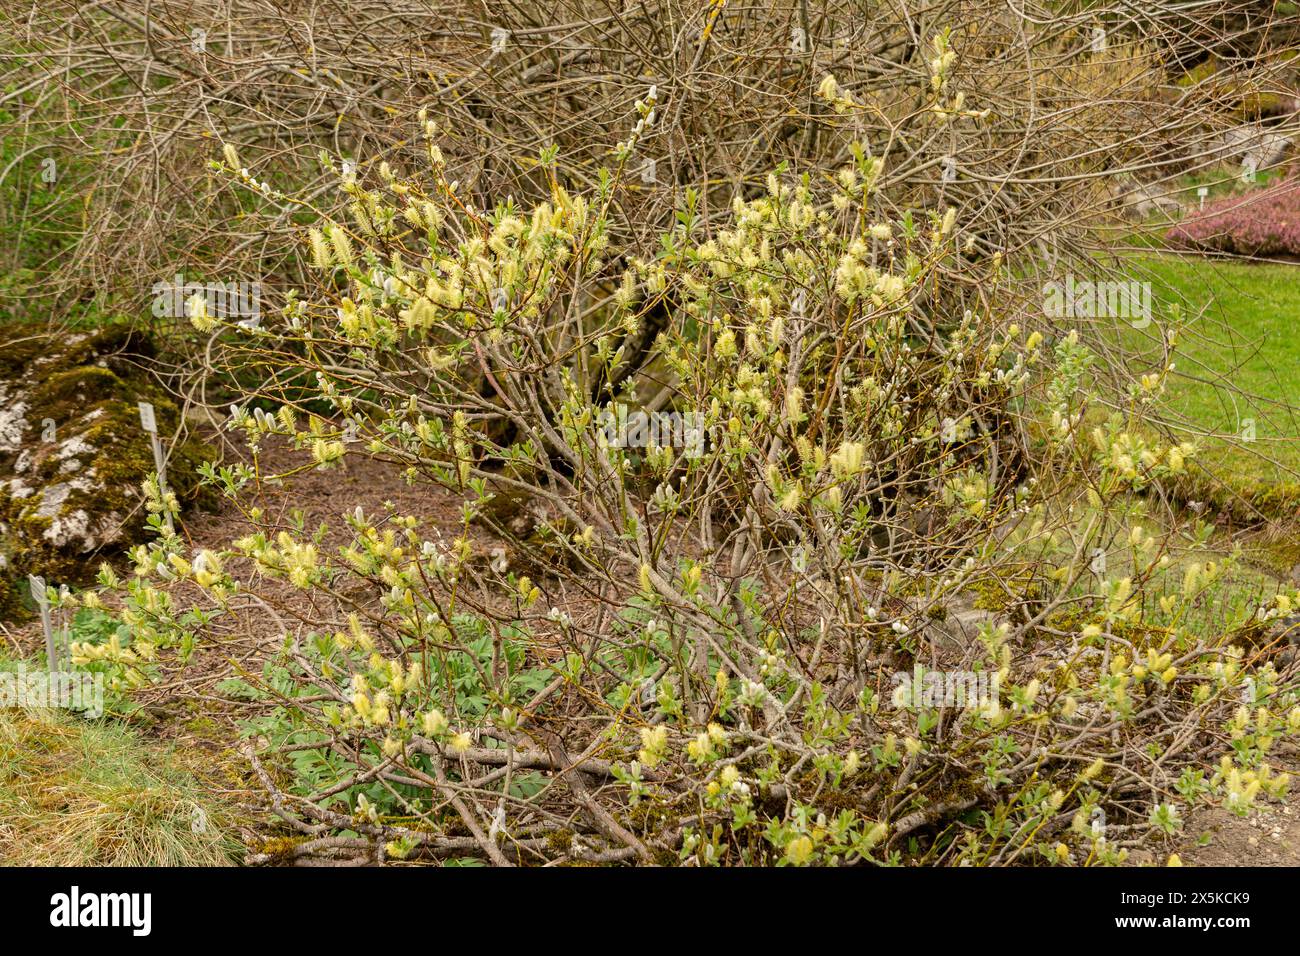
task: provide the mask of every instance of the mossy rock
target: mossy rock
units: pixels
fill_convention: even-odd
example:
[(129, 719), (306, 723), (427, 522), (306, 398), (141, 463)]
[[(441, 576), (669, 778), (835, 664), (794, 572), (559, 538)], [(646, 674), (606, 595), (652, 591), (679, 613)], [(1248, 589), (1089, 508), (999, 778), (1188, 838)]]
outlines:
[[(20, 615), (26, 574), (40, 574), (53, 584), (88, 584), (101, 560), (142, 539), (146, 526), (141, 484), (155, 469), (149, 436), (140, 428), (137, 401), (153, 402), (161, 435), (172, 435), (180, 423), (180, 411), (146, 371), (155, 351), (147, 336), (124, 325), (113, 325), (97, 333), (66, 336), (26, 328), (0, 332), (0, 510), (0, 619)], [(197, 467), (214, 453), (204, 444), (188, 437), (170, 449), (167, 475), (171, 488), (189, 506), (210, 504), (199, 493)]]

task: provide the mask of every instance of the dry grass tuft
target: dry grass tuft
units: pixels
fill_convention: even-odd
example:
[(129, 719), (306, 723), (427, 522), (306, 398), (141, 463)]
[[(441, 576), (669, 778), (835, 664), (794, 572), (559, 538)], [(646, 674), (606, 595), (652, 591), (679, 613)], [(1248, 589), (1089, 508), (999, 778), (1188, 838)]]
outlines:
[(7, 865), (77, 866), (92, 865), (127, 866), (230, 865), (237, 845), (222, 826), (222, 812), (200, 795), (200, 783), (178, 767), (172, 755), (146, 743), (127, 728), (107, 722), (94, 722), (52, 710), (7, 709), (0, 711), (0, 863)]

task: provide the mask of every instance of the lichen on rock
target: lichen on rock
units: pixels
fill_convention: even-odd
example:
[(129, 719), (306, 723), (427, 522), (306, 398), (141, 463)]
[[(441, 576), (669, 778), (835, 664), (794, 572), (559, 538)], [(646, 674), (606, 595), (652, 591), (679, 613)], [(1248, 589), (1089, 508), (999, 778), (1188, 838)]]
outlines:
[[(140, 486), (155, 468), (149, 438), (139, 425), (137, 401), (152, 401), (162, 435), (174, 432), (181, 413), (146, 370), (155, 352), (148, 336), (125, 325), (113, 325), (94, 333), (68, 335), (27, 329), (0, 331), (0, 620), (21, 613), (20, 584), (29, 573), (42, 574), (53, 584), (86, 584), (103, 558), (141, 539), (147, 519)], [(199, 491), (196, 470), (212, 449), (188, 437), (170, 448), (168, 471), (169, 484), (182, 501), (194, 501)]]

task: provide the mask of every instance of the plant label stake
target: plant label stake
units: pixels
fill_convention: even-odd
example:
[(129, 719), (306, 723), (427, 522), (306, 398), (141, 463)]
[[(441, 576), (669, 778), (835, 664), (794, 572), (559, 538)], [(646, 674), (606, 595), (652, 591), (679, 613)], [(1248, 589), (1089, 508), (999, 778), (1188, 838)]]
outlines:
[(72, 666), (71, 643), (71, 630), (69, 624), (69, 614), (67, 607), (71, 592), (67, 585), (59, 585), (60, 607), (56, 637), (57, 651), (61, 663), (70, 670)]
[(170, 512), (166, 507), (166, 498), (168, 493), (165, 472), (165, 460), (161, 440), (158, 434), (155, 410), (151, 403), (144, 401), (139, 401), (138, 406), (142, 428), (149, 434), (156, 468), (159, 494), (164, 504), (164, 516), (166, 526), (169, 532), (174, 532), (173, 520)]
[(1198, 188), (1197, 193), (1199, 200), (1199, 207), (1202, 212), (1204, 208), (1205, 201), (1209, 191), (1208, 187), (1202, 186)]
[(47, 668), (53, 673), (61, 671), (60, 660), (53, 633), (50, 608), (46, 588), (46, 583), (42, 576), (28, 575), (31, 597), (37, 604), (39, 609), (47, 654)]

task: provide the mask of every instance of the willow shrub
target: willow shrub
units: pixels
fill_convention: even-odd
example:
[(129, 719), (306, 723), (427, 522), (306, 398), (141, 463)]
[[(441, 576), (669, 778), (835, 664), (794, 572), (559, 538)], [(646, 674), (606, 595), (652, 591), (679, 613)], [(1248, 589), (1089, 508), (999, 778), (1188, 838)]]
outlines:
[[(258, 529), (220, 549), (192, 554), (161, 525), (121, 590), (134, 643), (77, 647), (131, 686), (224, 627), (259, 616), (283, 628), (283, 650), (245, 693), (263, 700), (252, 753), (280, 816), (303, 837), (263, 857), (314, 852), (528, 864), (572, 861), (743, 864), (1122, 862), (1132, 846), (1177, 829), (1190, 804), (1212, 800), (1244, 814), (1288, 785), (1268, 764), (1273, 743), (1300, 730), (1295, 684), (1230, 629), (1207, 635), (1197, 623), (1225, 563), (1175, 549), (1185, 528), (1163, 509), (1162, 482), (1184, 470), (1195, 449), (1154, 440), (1141, 417), (1168, 371), (1151, 372), (1108, 422), (1086, 415), (1095, 361), (1074, 333), (1051, 339), (1016, 323), (1011, 270), (998, 258), (958, 261), (965, 244), (954, 209), (879, 221), (872, 202), (882, 163), (862, 148), (831, 182), (774, 171), (761, 194), (736, 199), (727, 227), (702, 235), (689, 195), (654, 260), (627, 259), (607, 238), (636, 134), (587, 194), (552, 185), (551, 200), (532, 208), (471, 209), (443, 175), (435, 127), (428, 128), (432, 183), (340, 176), (353, 219), (321, 222), (308, 237), (318, 280), (264, 330), (223, 329), (197, 305), (191, 319), (244, 360), (314, 373), (315, 389), (255, 396), (281, 400), (278, 413), (234, 406), (228, 426), (248, 439), (256, 464), (208, 468), (207, 477)], [(350, 543), (335, 550), (259, 511), (260, 444), (274, 434), (309, 452), (316, 468), (366, 453), (464, 503), (452, 528), (399, 510), (341, 515)], [(1283, 594), (1234, 621), (1249, 633), (1292, 607)], [(937, 315), (953, 285), (981, 308)], [(171, 593), (181, 579), (205, 595), (191, 606)], [(228, 148), (226, 166), (255, 190), (272, 192), (249, 178)], [(653, 121), (653, 90), (636, 130)]]

